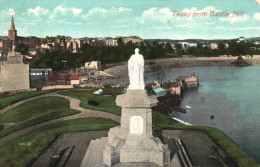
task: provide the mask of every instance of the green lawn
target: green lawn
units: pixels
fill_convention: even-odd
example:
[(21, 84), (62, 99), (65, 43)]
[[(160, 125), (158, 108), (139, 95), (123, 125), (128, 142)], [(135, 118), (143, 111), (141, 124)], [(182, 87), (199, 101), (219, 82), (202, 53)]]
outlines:
[[(83, 119), (73, 120), (61, 122), (43, 127), (21, 137), (17, 138), (6, 144), (0, 148), (0, 160), (0, 166), (23, 166), (27, 166), (51, 144), (60, 133), (93, 130), (101, 130), (108, 129), (116, 125), (116, 122), (99, 118), (87, 118)], [(9, 111), (5, 114), (0, 116), (0, 123), (8, 122), (17, 123), (17, 125), (11, 128), (8, 128), (0, 133), (0, 137), (5, 135), (13, 131), (42, 122), (64, 116), (69, 113), (74, 114), (78, 112), (69, 109), (69, 103), (65, 99), (57, 97), (48, 97), (39, 99), (21, 105), (14, 109)], [(165, 115), (153, 111), (153, 127), (158, 126), (164, 129), (181, 130), (194, 130), (203, 131), (213, 139), (225, 152), (229, 156), (236, 162), (239, 167), (259, 167), (260, 165), (253, 159), (249, 156), (226, 135), (221, 131), (214, 128), (195, 126), (186, 126), (175, 121)], [(104, 111), (119, 115), (121, 115), (121, 108), (115, 105), (115, 100), (117, 95), (120, 94), (123, 88), (104, 88), (103, 91), (109, 91), (113, 92), (113, 96), (93, 95), (93, 92), (98, 89), (88, 88), (91, 90), (81, 89), (71, 89), (66, 91), (58, 92), (61, 94), (73, 97), (81, 100), (80, 106), (91, 109)], [(23, 142), (29, 142), (33, 145), (29, 147), (23, 146), (18, 146), (18, 143)], [(89, 105), (87, 101), (92, 100), (101, 104), (98, 106)], [(12, 103), (17, 99), (22, 99), (13, 97), (13, 100), (6, 100)], [(51, 100), (51, 98), (57, 98), (61, 100)], [(23, 93), (22, 98), (26, 97)], [(44, 102), (49, 104), (47, 106)], [(0, 99), (0, 105), (2, 99)]]
[(231, 139), (225, 134), (221, 131), (217, 129), (209, 127), (197, 126), (187, 126), (180, 123), (176, 121), (165, 115), (163, 115), (157, 112), (153, 112), (153, 127), (158, 126), (164, 129), (181, 130), (196, 130), (205, 132), (208, 136), (212, 138), (215, 143), (219, 145), (220, 148), (230, 157), (236, 162), (239, 167), (259, 167), (260, 165), (259, 163), (258, 163), (252, 158), (248, 155)]
[[(0, 148), (0, 166), (9, 167), (16, 166), (14, 167), (21, 166), (30, 166), (37, 157), (47, 149), (50, 144), (57, 138), (59, 134), (67, 132), (74, 132), (98, 130), (107, 130), (119, 124), (114, 121), (106, 119), (100, 118), (85, 118), (79, 119), (71, 120), (60, 122), (40, 128), (30, 133), (23, 136), (17, 138), (6, 144)], [(21, 143), (25, 143), (25, 145), (21, 145)]]
[[(113, 96), (95, 95), (94, 96), (93, 92), (99, 89), (94, 89), (92, 88), (91, 90), (77, 89), (73, 89), (66, 91), (59, 92), (59, 94), (61, 94), (73, 97), (78, 99), (81, 100), (80, 106), (86, 108), (90, 109), (103, 111), (111, 113), (118, 115), (121, 115), (121, 109), (118, 105), (117, 107), (115, 103), (116, 96), (120, 94), (122, 92), (123, 88), (102, 88), (103, 92), (109, 91), (113, 93)], [(87, 101), (92, 100), (97, 102), (100, 103), (98, 106), (89, 105)]]
[(37, 124), (62, 117), (70, 115), (79, 113), (80, 111), (73, 110), (69, 108), (70, 104), (71, 103), (67, 100), (61, 97), (55, 97), (52, 96), (48, 97), (44, 97), (33, 100), (20, 105), (15, 108), (8, 111), (2, 115), (0, 115), (0, 124), (3, 123), (14, 123), (15, 125), (0, 131), (0, 138), (8, 134), (17, 130)]
[(25, 93), (16, 95), (10, 96), (4, 98), (0, 98), (0, 110), (10, 105), (20, 101), (26, 99), (37, 96), (52, 92), (57, 91), (57, 89), (55, 89), (51, 90), (37, 91)]

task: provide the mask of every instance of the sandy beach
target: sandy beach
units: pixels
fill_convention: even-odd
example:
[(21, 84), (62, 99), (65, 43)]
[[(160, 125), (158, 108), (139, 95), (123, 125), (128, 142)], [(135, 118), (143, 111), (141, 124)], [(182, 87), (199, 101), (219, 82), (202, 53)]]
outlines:
[[(205, 66), (233, 66), (234, 64), (230, 63), (236, 61), (238, 57), (236, 56), (232, 57), (202, 57), (182, 58), (168, 58), (164, 59), (146, 60), (145, 63), (145, 71), (152, 71), (157, 67), (186, 67)], [(250, 57), (242, 56), (245, 61), (250, 64), (256, 66), (260, 66), (260, 56), (258, 55), (252, 58)]]

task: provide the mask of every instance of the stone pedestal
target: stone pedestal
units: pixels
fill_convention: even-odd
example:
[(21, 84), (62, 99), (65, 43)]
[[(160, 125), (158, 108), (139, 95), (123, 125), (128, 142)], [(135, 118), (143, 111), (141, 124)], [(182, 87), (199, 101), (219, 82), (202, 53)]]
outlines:
[(111, 166), (115, 164), (120, 162), (124, 163), (129, 162), (151, 162), (156, 164), (160, 166), (165, 166), (169, 164), (170, 160), (170, 152), (167, 145), (165, 145), (161, 142), (159, 138), (154, 138), (152, 135), (152, 114), (151, 107), (156, 106), (157, 104), (157, 100), (155, 96), (147, 96), (146, 90), (128, 90), (125, 94), (117, 96), (116, 103), (117, 105), (122, 107), (121, 123), (120, 127), (111, 128), (108, 134), (108, 142), (103, 152), (103, 163), (108, 166)]

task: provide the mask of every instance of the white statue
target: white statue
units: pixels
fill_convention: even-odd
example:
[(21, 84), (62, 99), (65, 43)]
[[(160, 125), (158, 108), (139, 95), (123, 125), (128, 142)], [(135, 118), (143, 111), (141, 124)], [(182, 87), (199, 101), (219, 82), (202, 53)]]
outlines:
[(130, 83), (129, 88), (131, 90), (144, 90), (145, 85), (144, 84), (144, 76), (143, 78), (144, 70), (144, 60), (143, 56), (139, 54), (139, 50), (137, 47), (135, 50), (135, 54), (131, 56), (128, 62), (128, 71)]

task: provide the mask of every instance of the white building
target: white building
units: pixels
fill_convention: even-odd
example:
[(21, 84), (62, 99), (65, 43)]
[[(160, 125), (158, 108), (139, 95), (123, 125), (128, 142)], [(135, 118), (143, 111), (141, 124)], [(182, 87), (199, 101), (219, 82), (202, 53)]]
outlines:
[(245, 41), (245, 37), (241, 37), (238, 39), (241, 43), (241, 41)]
[(123, 43), (125, 44), (131, 41), (133, 43), (139, 43), (143, 40), (137, 37), (124, 37), (126, 38), (122, 38)]
[(117, 39), (105, 39), (104, 42), (105, 40), (105, 45), (108, 46), (118, 46)]
[(238, 38), (237, 43), (242, 42), (247, 42), (246, 38), (244, 37), (239, 37), (239, 40)]
[(210, 45), (211, 49), (217, 49), (218, 47), (217, 43), (211, 43)]
[(183, 42), (179, 42), (179, 44), (181, 44), (183, 48), (196, 47), (197, 45), (197, 43)]
[(90, 62), (85, 62), (85, 68), (90, 69), (102, 70), (101, 69), (101, 61), (92, 61)]
[(77, 39), (76, 39), (71, 40), (75, 42), (79, 45), (78, 46), (79, 49), (82, 48), (83, 42), (83, 40)]

